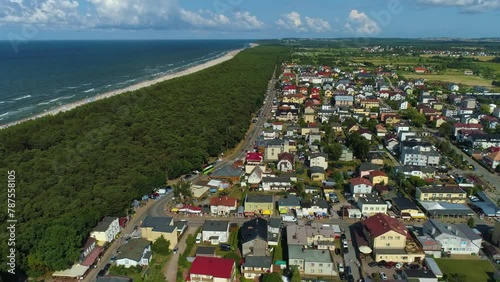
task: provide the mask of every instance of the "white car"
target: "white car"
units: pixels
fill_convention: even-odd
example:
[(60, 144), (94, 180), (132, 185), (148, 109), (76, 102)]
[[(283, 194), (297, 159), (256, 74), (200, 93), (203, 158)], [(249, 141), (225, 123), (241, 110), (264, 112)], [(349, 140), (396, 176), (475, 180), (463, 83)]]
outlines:
[(346, 248), (344, 249), (348, 248), (348, 244), (347, 241), (343, 241), (343, 248)]
[(196, 244), (200, 244), (201, 243), (202, 235), (201, 233), (198, 233), (196, 237), (196, 241), (195, 242)]
[(339, 263), (338, 266), (339, 273), (343, 273), (344, 271), (344, 267), (342, 263)]
[(397, 263), (395, 266), (396, 269), (401, 269), (403, 265), (402, 263)]
[(388, 280), (388, 279), (387, 275), (383, 272), (381, 272), (380, 275), (381, 280)]

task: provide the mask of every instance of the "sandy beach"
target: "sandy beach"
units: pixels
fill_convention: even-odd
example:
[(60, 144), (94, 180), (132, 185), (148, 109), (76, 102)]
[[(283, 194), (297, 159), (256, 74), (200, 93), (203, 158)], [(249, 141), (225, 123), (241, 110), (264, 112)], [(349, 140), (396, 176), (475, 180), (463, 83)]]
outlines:
[[(9, 123), (0, 126), (0, 130), (26, 121), (35, 119), (49, 115), (55, 115), (61, 112), (65, 112), (86, 104), (103, 99), (118, 95), (124, 93), (137, 90), (144, 87), (148, 87), (157, 83), (180, 77), (191, 74), (216, 65), (234, 58), (239, 53), (246, 48), (231, 51), (221, 57), (215, 59), (207, 62), (184, 70), (179, 72), (163, 76), (155, 79), (142, 82), (120, 89), (101, 94), (96, 96), (64, 105), (24, 119)], [(259, 44), (250, 44), (250, 47), (255, 47)]]

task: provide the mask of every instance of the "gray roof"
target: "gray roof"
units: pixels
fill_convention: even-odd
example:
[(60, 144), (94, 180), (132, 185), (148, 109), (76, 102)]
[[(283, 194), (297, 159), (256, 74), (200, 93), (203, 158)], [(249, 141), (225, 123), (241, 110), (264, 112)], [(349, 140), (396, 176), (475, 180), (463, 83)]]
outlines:
[(178, 230), (179, 231), (183, 229), (188, 224), (187, 221), (176, 221), (175, 223), (174, 221), (174, 226), (176, 226)]
[(268, 241), (268, 233), (267, 231), (268, 227), (268, 223), (266, 219), (260, 218), (254, 218), (254, 219), (247, 221), (243, 223), (240, 229), (240, 238), (241, 244), (243, 244), (253, 240), (257, 238), (261, 238), (263, 240)]
[(416, 189), (418, 189), (423, 193), (436, 193), (447, 194), (462, 193), (466, 193), (465, 191), (460, 188), (452, 188), (444, 186), (434, 186), (432, 187), (420, 187)]
[(215, 170), (216, 171), (212, 172), (210, 176), (213, 177), (236, 177), (240, 176), (240, 177), (245, 173), (239, 168), (234, 168), (233, 164), (231, 163), (229, 163), (224, 166)]
[(362, 204), (377, 204), (386, 205), (385, 201), (384, 201), (379, 197), (376, 195), (372, 194), (368, 194), (363, 197), (361, 197), (357, 200)]
[(280, 228), (281, 224), (281, 219), (279, 218), (270, 218), (269, 221), (269, 226), (272, 228)]
[(288, 254), (289, 260), (296, 259), (304, 259), (306, 263), (307, 262), (330, 263), (332, 263), (332, 259), (330, 253), (331, 252), (327, 250), (309, 249), (305, 249), (304, 250), (302, 246), (293, 245), (289, 245), (288, 248)]
[(126, 258), (136, 261), (136, 262), (141, 260), (144, 251), (151, 243), (151, 242), (147, 240), (142, 238), (137, 238), (139, 239), (133, 239), (131, 240), (127, 243), (119, 247), (118, 252), (117, 259), (121, 259)]
[(216, 247), (206, 246), (198, 246), (196, 250), (196, 255), (214, 255), (216, 251)]
[(106, 217), (96, 225), (93, 229), (93, 231), (102, 232), (106, 231), (109, 227), (113, 221), (118, 220), (118, 218), (116, 217)]
[(255, 267), (270, 268), (272, 264), (272, 260), (271, 257), (259, 256), (247, 256), (246, 255), (245, 260), (242, 266), (245, 267)]
[(147, 216), (144, 220), (140, 227), (142, 227), (146, 228), (151, 227), (153, 231), (160, 232), (164, 232), (169, 233), (173, 232), (176, 227), (169, 224), (173, 221), (173, 217), (157, 217)]
[(381, 168), (379, 166), (368, 162), (365, 162), (360, 164), (359, 169), (361, 171), (378, 170)]
[(270, 139), (272, 140), (267, 140), (266, 144), (268, 145), (266, 146), (280, 146), (284, 144), (284, 140), (280, 139)]
[(432, 271), (428, 270), (424, 270), (420, 269), (418, 270), (406, 269), (402, 271), (406, 274), (406, 276), (409, 278), (436, 278)]
[[(456, 236), (464, 239), (468, 239), (472, 241), (482, 238), (477, 234), (469, 227), (465, 224), (459, 224), (455, 225), (451, 224), (446, 224), (436, 220), (431, 219), (423, 225), (433, 226), (427, 230), (431, 230), (434, 226), (437, 233), (448, 235)], [(434, 238), (440, 234), (436, 234), (438, 235), (433, 235)]]
[(294, 195), (293, 195), (289, 194), (291, 195), (286, 195), (286, 196), (282, 198), (277, 201), (279, 207), (300, 206), (300, 198)]
[[(262, 180), (262, 182), (291, 182), (290, 177), (263, 177)], [(257, 165), (256, 169), (258, 167)]]
[(325, 173), (325, 169), (322, 167), (314, 166), (310, 168), (310, 172), (313, 173), (323, 173), (323, 174)]
[(273, 195), (255, 194), (247, 194), (245, 203), (246, 202), (261, 203), (272, 203), (273, 201)]
[(205, 220), (203, 227), (203, 231), (227, 231), (229, 227), (229, 221), (210, 220)]
[(418, 208), (416, 204), (414, 202), (407, 198), (401, 197), (395, 197), (391, 199), (393, 203), (399, 210), (410, 209), (418, 210)]

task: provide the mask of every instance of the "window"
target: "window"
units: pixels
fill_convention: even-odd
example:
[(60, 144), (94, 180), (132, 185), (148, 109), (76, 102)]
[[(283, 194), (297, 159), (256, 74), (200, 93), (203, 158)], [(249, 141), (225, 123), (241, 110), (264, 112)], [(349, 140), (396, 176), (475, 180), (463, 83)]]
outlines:
[(323, 267), (323, 264), (321, 263), (318, 265), (321, 267)]
[(385, 240), (386, 237), (385, 236), (381, 236), (381, 240)]
[(393, 236), (388, 236), (388, 240), (393, 240)]
[(395, 239), (398, 240), (400, 239), (400, 236), (395, 236)]
[(390, 247), (390, 243), (386, 243), (386, 247)]

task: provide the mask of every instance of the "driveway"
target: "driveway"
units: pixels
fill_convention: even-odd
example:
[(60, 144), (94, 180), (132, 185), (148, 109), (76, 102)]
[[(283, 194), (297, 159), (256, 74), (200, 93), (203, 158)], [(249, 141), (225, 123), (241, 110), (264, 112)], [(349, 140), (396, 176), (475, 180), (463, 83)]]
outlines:
[(181, 254), (185, 251), (186, 247), (186, 238), (187, 238), (189, 234), (194, 234), (198, 228), (196, 227), (188, 227), (188, 228), (185, 232), (180, 239), (180, 240), (177, 245), (178, 249), (177, 253), (172, 255), (171, 259), (168, 261), (164, 269), (164, 274), (166, 278), (166, 281), (176, 281), (177, 275), (178, 263), (180, 254)]

